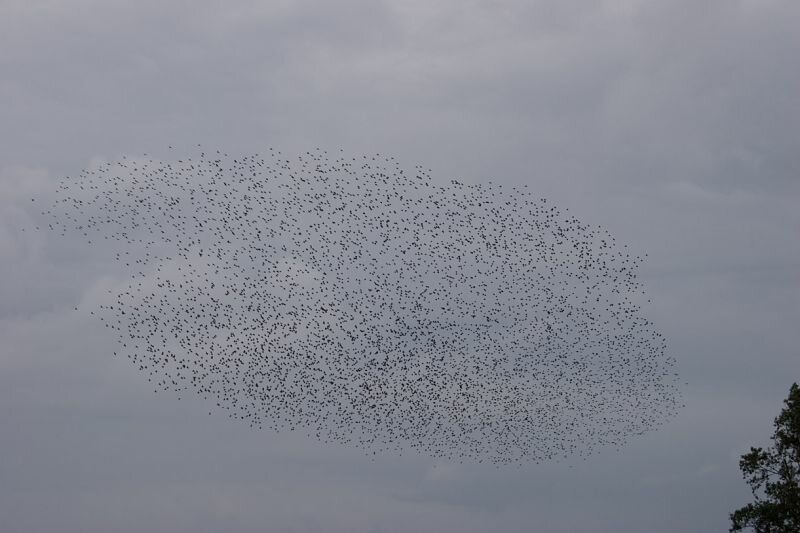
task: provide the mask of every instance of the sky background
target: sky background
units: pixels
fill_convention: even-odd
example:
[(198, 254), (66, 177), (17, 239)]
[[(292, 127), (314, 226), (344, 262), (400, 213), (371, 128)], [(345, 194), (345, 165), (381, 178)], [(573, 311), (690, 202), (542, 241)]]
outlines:
[[(800, 133), (799, 4), (796, 0), (411, 1), (43, 1), (0, 0), (0, 531), (11, 532), (268, 531), (317, 532), (726, 532), (729, 513), (750, 500), (736, 463), (750, 445), (766, 445), (791, 382), (800, 381)], [(415, 456), (380, 455), (374, 462), (357, 449), (321, 444), (296, 434), (251, 430), (220, 415), (210, 417), (202, 400), (153, 391), (127, 360), (112, 357), (116, 341), (88, 311), (108, 289), (127, 285), (126, 278), (103, 250), (32, 229), (39, 219), (35, 198), (48, 198), (60, 178), (102, 161), (130, 155), (186, 153), (198, 143), (237, 154), (265, 152), (271, 145), (289, 155), (318, 147), (358, 155), (378, 152), (431, 169), (433, 180), (524, 184), (586, 223), (602, 225), (636, 253), (649, 255), (639, 273), (652, 302), (643, 310), (665, 336), (683, 382), (685, 409), (658, 430), (583, 459), (510, 468), (461, 465)]]

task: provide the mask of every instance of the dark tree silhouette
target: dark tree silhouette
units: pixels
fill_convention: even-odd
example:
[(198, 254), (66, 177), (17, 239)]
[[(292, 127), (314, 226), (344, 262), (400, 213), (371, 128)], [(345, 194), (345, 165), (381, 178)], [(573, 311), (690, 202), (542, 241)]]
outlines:
[(795, 383), (791, 388), (788, 398), (784, 401), (785, 407), (775, 421), (775, 431), (772, 437), (774, 445), (766, 450), (753, 447), (750, 452), (742, 456), (739, 465), (745, 479), (751, 488), (756, 501), (731, 513), (731, 532), (741, 531), (745, 528), (752, 528), (757, 533), (800, 533), (800, 387)]

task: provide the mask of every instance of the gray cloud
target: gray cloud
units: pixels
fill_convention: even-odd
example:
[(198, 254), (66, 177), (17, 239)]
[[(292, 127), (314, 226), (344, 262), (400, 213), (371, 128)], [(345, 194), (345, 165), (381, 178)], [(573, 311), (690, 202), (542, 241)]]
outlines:
[[(0, 523), (4, 531), (218, 531), (695, 531), (724, 530), (727, 514), (749, 498), (736, 468), (736, 455), (765, 440), (791, 382), (800, 379), (795, 329), (800, 313), (799, 201), (800, 74), (794, 65), (800, 5), (789, 0), (713, 2), (610, 0), (603, 2), (306, 2), (240, 2), (233, 6), (208, 2), (6, 3), (0, 10), (0, 288)], [(153, 392), (127, 361), (111, 357), (115, 341), (87, 312), (122, 275), (104, 250), (34, 230), (40, 207), (59, 176), (77, 173), (96, 159), (149, 153), (166, 159), (199, 143), (243, 154), (273, 145), (289, 154), (318, 146), (358, 153), (382, 152), (431, 169), (434, 178), (526, 184), (585, 221), (604, 226), (638, 253), (649, 253), (641, 277), (653, 302), (644, 308), (665, 336), (686, 382), (686, 407), (675, 420), (620, 449), (607, 449), (589, 459), (508, 470), (435, 463), (419, 456), (365, 458), (360, 452), (315, 443), (299, 434), (256, 433), (208, 413), (201, 401)]]

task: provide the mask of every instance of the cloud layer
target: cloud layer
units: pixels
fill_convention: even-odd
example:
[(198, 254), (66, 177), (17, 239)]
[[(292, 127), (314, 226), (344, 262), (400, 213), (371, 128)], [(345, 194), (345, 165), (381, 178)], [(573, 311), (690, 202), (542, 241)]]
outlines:
[[(725, 529), (727, 513), (748, 500), (736, 468), (736, 455), (765, 440), (790, 384), (800, 376), (795, 330), (800, 307), (798, 242), (800, 190), (798, 72), (794, 65), (800, 4), (792, 1), (610, 1), (586, 2), (247, 2), (225, 5), (208, 2), (5, 2), (0, 22), (0, 254), (0, 428), (0, 512), (4, 531), (80, 531), (201, 530), (354, 531), (704, 531)], [(198, 143), (239, 153), (262, 152), (270, 145), (292, 154), (315, 148), (393, 155), (410, 164), (419, 163), (440, 179), (525, 185), (586, 222), (602, 225), (638, 254), (649, 254), (640, 274), (653, 301), (644, 311), (660, 328), (686, 382), (686, 410), (666, 427), (620, 449), (583, 461), (509, 471), (441, 464), (422, 458), (384, 456), (372, 461), (346, 448), (320, 447), (295, 434), (253, 432), (207, 414), (206, 406), (167, 394), (155, 395), (126, 360), (113, 358), (114, 337), (81, 311), (125, 278), (114, 261), (89, 246), (34, 231), (43, 202), (60, 178), (102, 161), (146, 153), (165, 159)]]

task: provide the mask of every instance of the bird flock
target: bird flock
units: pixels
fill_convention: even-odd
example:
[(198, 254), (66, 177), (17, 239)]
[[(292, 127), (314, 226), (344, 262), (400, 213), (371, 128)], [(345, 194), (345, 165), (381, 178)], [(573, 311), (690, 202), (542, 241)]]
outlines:
[(107, 251), (124, 267), (128, 281), (95, 314), (118, 335), (119, 349), (158, 390), (190, 391), (212, 402), (221, 411), (256, 428), (303, 431), (317, 439), (358, 445), (369, 453), (413, 450), (437, 458), (504, 464), (548, 461), (620, 444), (669, 420), (680, 406), (674, 359), (666, 354), (665, 339), (642, 314), (643, 291), (636, 274), (641, 261), (604, 230), (579, 222), (525, 188), (435, 180), (421, 165), (408, 170), (391, 156), (353, 156), (316, 149), (291, 158), (273, 149), (262, 155), (233, 156), (199, 148), (189, 157), (167, 161), (145, 156), (100, 164), (59, 182), (45, 225), (62, 236), (76, 234)]

